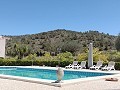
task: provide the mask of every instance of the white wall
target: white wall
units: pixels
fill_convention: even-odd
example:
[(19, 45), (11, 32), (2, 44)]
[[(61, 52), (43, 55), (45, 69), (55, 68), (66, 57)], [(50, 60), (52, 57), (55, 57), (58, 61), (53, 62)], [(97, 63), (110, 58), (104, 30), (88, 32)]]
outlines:
[(0, 36), (0, 57), (6, 58), (5, 57), (5, 45), (6, 41), (5, 37)]

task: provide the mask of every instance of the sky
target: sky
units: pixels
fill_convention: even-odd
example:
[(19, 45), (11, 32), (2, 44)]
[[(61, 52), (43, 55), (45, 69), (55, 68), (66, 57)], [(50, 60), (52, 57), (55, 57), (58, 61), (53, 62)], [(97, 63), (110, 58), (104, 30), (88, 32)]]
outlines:
[(120, 34), (120, 0), (0, 0), (0, 35), (18, 35), (33, 34), (50, 31), (58, 29), (63, 29), (81, 32), (83, 32), (91, 30), (102, 32), (106, 34), (114, 35), (118, 35), (119, 32)]

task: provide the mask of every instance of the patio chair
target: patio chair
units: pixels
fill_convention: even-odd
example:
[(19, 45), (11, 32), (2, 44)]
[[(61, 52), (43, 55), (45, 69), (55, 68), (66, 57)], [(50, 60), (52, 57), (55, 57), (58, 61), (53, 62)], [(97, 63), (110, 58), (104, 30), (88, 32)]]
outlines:
[(80, 65), (79, 64), (73, 67), (73, 69), (81, 69), (86, 68), (86, 61), (82, 61)]
[(104, 70), (108, 70), (106, 71), (115, 70), (114, 65), (115, 67), (115, 62), (114, 61), (110, 61), (108, 64), (108, 67), (107, 65), (101, 69)]
[(64, 67), (67, 69), (74, 68), (72, 67), (77, 66), (78, 62), (79, 61), (73, 61), (73, 63), (68, 65), (69, 66)]
[(90, 67), (90, 70), (99, 70), (102, 66), (103, 61), (102, 63), (102, 61), (98, 61), (97, 64)]

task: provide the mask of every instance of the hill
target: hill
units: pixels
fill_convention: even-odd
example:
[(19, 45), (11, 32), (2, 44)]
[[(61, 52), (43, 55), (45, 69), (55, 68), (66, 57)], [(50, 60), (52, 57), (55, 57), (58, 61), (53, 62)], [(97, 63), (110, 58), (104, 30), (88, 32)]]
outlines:
[(20, 51), (23, 52), (26, 50), (27, 47), (27, 51), (26, 55), (30, 53), (36, 53), (38, 55), (43, 55), (45, 50), (46, 51), (56, 54), (58, 52), (63, 52), (68, 51), (74, 54), (74, 55), (78, 53), (79, 52), (83, 52), (88, 48), (88, 44), (91, 42), (93, 42), (94, 47), (100, 48), (98, 49), (101, 50), (114, 50), (115, 48), (115, 41), (117, 37), (112, 35), (101, 33), (100, 33), (97, 31), (93, 31), (79, 32), (73, 31), (62, 29), (56, 29), (58, 30), (51, 31), (35, 34), (28, 35), (12, 36), (7, 36), (11, 38), (11, 39), (7, 41), (6, 50), (7, 55), (11, 56), (15, 56), (15, 53), (17, 53), (16, 47), (19, 46), (20, 48), (24, 48)]

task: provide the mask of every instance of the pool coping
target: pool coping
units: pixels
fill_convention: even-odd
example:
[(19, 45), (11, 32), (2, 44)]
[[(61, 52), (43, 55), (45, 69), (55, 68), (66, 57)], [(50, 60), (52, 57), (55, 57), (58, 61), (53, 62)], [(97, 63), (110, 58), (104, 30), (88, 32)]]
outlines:
[[(83, 78), (68, 80), (63, 80), (59, 83), (56, 83), (55, 80), (50, 80), (40, 79), (34, 78), (24, 77), (16, 76), (8, 75), (4, 75), (0, 74), (0, 78), (7, 79), (15, 80), (28, 82), (35, 83), (43, 84), (48, 85), (59, 87), (61, 87), (65, 85), (76, 84), (80, 82), (84, 82), (92, 80), (95, 80), (107, 78), (113, 77), (111, 78), (115, 77), (120, 76), (120, 71), (115, 71), (117, 70), (113, 71), (106, 71), (96, 70), (82, 69), (76, 69), (78, 70), (74, 69), (67, 69), (63, 68), (63, 70), (72, 71), (81, 71), (92, 72), (107, 73), (112, 73), (115, 75), (111, 75), (99, 76), (93, 77)], [(12, 67), (27, 68), (31, 68), (40, 69), (44, 69), (57, 70), (57, 67), (47, 67), (33, 66), (0, 66), (1, 67)]]

